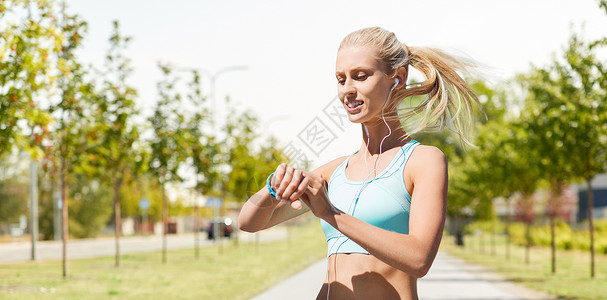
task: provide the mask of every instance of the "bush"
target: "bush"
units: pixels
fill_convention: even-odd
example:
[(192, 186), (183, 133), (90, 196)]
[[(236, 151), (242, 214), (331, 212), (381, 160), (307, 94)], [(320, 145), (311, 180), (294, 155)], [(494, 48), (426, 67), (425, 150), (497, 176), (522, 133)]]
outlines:
[[(557, 221), (555, 225), (555, 243), (557, 248), (564, 249), (571, 249), (572, 245), (571, 241), (572, 231), (568, 224), (562, 221)], [(551, 238), (550, 225), (545, 226), (532, 226), (530, 236), (531, 234), (531, 241), (532, 245), (551, 247)]]
[(567, 250), (572, 249), (572, 233), (573, 233), (569, 225), (565, 222), (558, 220), (555, 227), (556, 247), (560, 249), (564, 249)]
[(572, 248), (574, 249), (585, 250), (589, 250), (590, 248), (590, 238), (589, 231), (585, 230), (581, 230), (583, 231), (577, 231), (573, 232), (572, 237)]
[(603, 238), (597, 238), (595, 248), (596, 246), (596, 253), (607, 254), (607, 237), (606, 239), (603, 235)]
[[(607, 220), (602, 219), (600, 220), (595, 220), (594, 225), (595, 253), (607, 254)], [(585, 250), (590, 250), (590, 236), (588, 230), (580, 230), (573, 233), (572, 244), (572, 248), (576, 249)]]
[(550, 246), (551, 242), (550, 226), (542, 226), (540, 227), (536, 226), (532, 226), (530, 229), (530, 233), (531, 245), (534, 246)]
[(606, 254), (607, 254), (607, 219), (602, 219), (600, 220), (595, 220), (594, 224), (595, 234), (594, 236), (595, 240), (595, 249), (597, 253)]
[(494, 232), (500, 234), (505, 233), (505, 224), (499, 220), (491, 220), (475, 221), (470, 223), (465, 226), (464, 231), (467, 234), (472, 234), (479, 231), (486, 233), (490, 233)]
[(606, 236), (607, 234), (607, 219), (603, 219), (599, 220), (595, 220), (594, 225), (595, 233), (600, 236)]
[[(590, 238), (588, 230), (581, 230), (573, 231), (567, 223), (559, 220), (555, 225), (555, 243), (557, 248), (566, 250), (575, 249), (588, 251), (590, 248)], [(550, 226), (546, 225), (542, 226), (531, 226), (530, 233), (531, 245), (536, 246), (551, 247), (551, 241)], [(596, 253), (607, 254), (607, 220), (597, 220), (595, 223), (595, 249)], [(525, 228), (525, 223), (521, 222), (515, 222), (510, 225), (510, 234), (511, 242), (518, 245), (526, 245)], [(492, 221), (485, 221), (483, 222), (475, 222), (471, 223), (466, 226), (466, 233), (471, 233), (477, 230), (481, 230), (485, 231), (488, 225)], [(504, 226), (502, 222), (499, 226)]]
[(509, 231), (511, 242), (515, 244), (522, 245), (526, 245), (525, 228), (525, 223), (521, 222), (515, 222), (510, 225)]

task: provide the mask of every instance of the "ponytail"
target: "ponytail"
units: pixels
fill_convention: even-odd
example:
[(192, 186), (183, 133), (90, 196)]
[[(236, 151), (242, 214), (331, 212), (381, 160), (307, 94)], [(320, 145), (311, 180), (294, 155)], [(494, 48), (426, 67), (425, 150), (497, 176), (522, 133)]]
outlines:
[[(397, 119), (404, 125), (412, 125), (412, 128), (408, 128), (411, 134), (429, 129), (440, 130), (448, 128), (456, 132), (464, 144), (473, 145), (466, 136), (472, 122), (473, 102), (481, 107), (478, 98), (457, 72), (462, 71), (468, 71), (476, 66), (470, 59), (457, 58), (437, 49), (422, 47), (410, 47), (399, 42), (393, 33), (378, 27), (360, 29), (346, 36), (340, 45), (340, 49), (348, 46), (359, 45), (373, 47), (379, 50), (379, 58), (386, 68), (385, 73), (394, 76), (400, 67), (404, 67), (409, 74), (409, 65), (423, 74), (425, 80), (421, 82), (410, 84), (403, 88), (393, 91), (388, 106), (389, 111), (398, 111), (395, 115), (390, 115), (390, 119)], [(415, 106), (407, 107), (400, 107), (403, 100), (415, 96), (424, 96), (425, 100)]]
[(429, 129), (442, 130), (449, 127), (456, 132), (464, 144), (473, 145), (466, 136), (469, 130), (472, 120), (473, 109), (472, 105), (475, 101), (480, 107), (478, 98), (467, 84), (456, 71), (466, 71), (475, 66), (471, 61), (451, 56), (440, 50), (431, 48), (402, 46), (409, 51), (409, 65), (423, 74), (425, 81), (411, 84), (407, 88), (396, 91), (392, 97), (401, 100), (409, 97), (425, 95), (425, 100), (413, 107), (399, 107), (397, 118), (402, 122), (408, 122), (415, 119), (411, 134)]

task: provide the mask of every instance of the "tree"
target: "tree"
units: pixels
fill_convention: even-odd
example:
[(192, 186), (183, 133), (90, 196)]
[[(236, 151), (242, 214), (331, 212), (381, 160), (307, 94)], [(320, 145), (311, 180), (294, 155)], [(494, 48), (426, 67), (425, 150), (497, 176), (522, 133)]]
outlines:
[[(0, 2), (0, 156), (12, 154), (15, 150), (28, 152), (31, 159), (38, 161), (43, 155), (43, 141), (49, 132), (49, 126), (52, 120), (50, 114), (41, 107), (39, 100), (48, 98), (49, 91), (54, 83), (54, 66), (52, 57), (61, 50), (61, 42), (63, 35), (55, 17), (55, 6), (52, 1), (21, 1), (11, 0)], [(15, 205), (20, 196), (28, 194), (15, 194), (17, 186), (15, 179), (8, 179), (10, 186), (0, 198), (4, 200), (0, 206), (9, 206), (13, 216), (18, 216), (25, 203)], [(37, 240), (38, 236), (31, 235), (33, 240)], [(38, 201), (39, 197), (33, 200)], [(34, 193), (34, 197), (39, 195)]]
[[(529, 134), (525, 127), (525, 123), (520, 121), (519, 117), (512, 108), (517, 105), (517, 99), (510, 95), (516, 95), (516, 87), (505, 85), (495, 88), (490, 88), (482, 82), (473, 83), (473, 89), (480, 92), (479, 99), (482, 104), (487, 117), (476, 127), (477, 137), (473, 140), (478, 147), (471, 150), (467, 158), (470, 159), (465, 172), (469, 184), (482, 191), (480, 199), (490, 202), (497, 198), (503, 198), (508, 208), (513, 195), (519, 194), (518, 208), (526, 208), (519, 211), (525, 221), (528, 233), (533, 219), (533, 201), (532, 194), (540, 183), (539, 177), (540, 167), (536, 164), (538, 152), (529, 144)], [(506, 232), (508, 236), (506, 247), (506, 256), (509, 257), (510, 239), (509, 228), (510, 216), (506, 215)], [(529, 258), (530, 236), (527, 240), (526, 262)]]
[(190, 148), (185, 129), (186, 120), (181, 110), (181, 95), (176, 90), (177, 79), (173, 78), (171, 66), (160, 64), (159, 65), (164, 77), (158, 84), (158, 90), (160, 98), (156, 105), (153, 116), (149, 118), (153, 131), (153, 136), (150, 141), (151, 153), (149, 164), (149, 170), (156, 179), (162, 188), (162, 194), (163, 212), (162, 217), (164, 225), (163, 240), (163, 250), (162, 261), (166, 264), (166, 238), (168, 227), (168, 201), (166, 197), (165, 186), (168, 183), (182, 180), (178, 173), (179, 168), (186, 159), (189, 147)]
[(560, 201), (564, 185), (574, 179), (573, 169), (574, 167), (571, 163), (571, 150), (578, 147), (576, 139), (571, 137), (577, 134), (573, 126), (569, 126), (570, 116), (563, 112), (569, 109), (573, 109), (573, 105), (568, 98), (561, 97), (559, 91), (560, 87), (554, 66), (549, 66), (545, 69), (533, 68), (528, 74), (519, 76), (519, 82), (527, 90), (526, 105), (522, 112), (521, 118), (525, 123), (526, 129), (529, 135), (529, 144), (538, 151), (541, 158), (538, 162), (541, 167), (541, 176), (549, 186), (549, 193), (546, 210), (550, 222), (551, 236), (551, 251), (552, 273), (556, 272), (555, 219), (559, 214)]
[[(528, 143), (528, 133), (524, 128), (525, 124), (517, 120), (508, 120), (498, 118), (491, 120), (478, 128), (478, 135), (475, 141), (478, 147), (470, 151), (464, 171), (464, 177), (470, 187), (465, 192), (477, 196), (479, 200), (488, 201), (500, 197), (504, 198), (509, 206), (509, 198), (518, 193), (520, 197), (518, 203), (519, 213), (526, 224), (528, 233), (533, 219), (533, 200), (532, 195), (540, 182), (539, 174), (541, 170), (536, 163), (538, 154)], [(526, 262), (529, 258), (530, 236), (527, 240)], [(508, 256), (510, 240), (509, 236), (506, 244)], [(506, 231), (509, 232), (509, 219), (507, 215), (507, 222)], [(486, 206), (479, 202), (481, 208)]]
[[(41, 144), (44, 137), (48, 132), (48, 127), (52, 117), (38, 106), (37, 99), (46, 96), (49, 89), (54, 83), (52, 55), (61, 51), (61, 42), (63, 38), (63, 33), (55, 17), (55, 7), (51, 1), (40, 0), (34, 4), (30, 1), (1, 1), (0, 6), (0, 60), (0, 155), (10, 152), (14, 145), (21, 150), (28, 150), (35, 160), (42, 156)], [(17, 22), (10, 22), (11, 18)]]
[(591, 182), (595, 175), (604, 171), (607, 163), (607, 141), (603, 138), (607, 133), (607, 110), (601, 103), (607, 99), (606, 68), (596, 57), (593, 49), (606, 41), (587, 43), (574, 34), (570, 38), (563, 60), (554, 59), (551, 66), (544, 69), (533, 69), (529, 75), (521, 77), (520, 80), (527, 89), (529, 95), (526, 107), (523, 111), (522, 124), (528, 137), (528, 142), (538, 154), (532, 161), (540, 165), (540, 175), (548, 181), (551, 187), (551, 194), (556, 195), (549, 203), (549, 217), (551, 221), (552, 243), (552, 271), (555, 272), (554, 218), (558, 215), (558, 202), (563, 184), (577, 178), (582, 178), (586, 181), (588, 189), (589, 223), (590, 227), (591, 277), (594, 277), (594, 240), (592, 190)]
[(88, 127), (92, 124), (89, 119), (90, 112), (90, 104), (96, 102), (93, 84), (87, 80), (87, 72), (75, 56), (75, 52), (81, 44), (81, 40), (86, 30), (86, 23), (76, 15), (67, 15), (63, 7), (63, 23), (60, 28), (65, 37), (61, 45), (62, 49), (57, 58), (57, 69), (59, 73), (58, 88), (60, 92), (59, 103), (52, 105), (49, 109), (56, 120), (56, 129), (53, 139), (53, 148), (48, 150), (54, 152), (54, 158), (58, 165), (61, 188), (62, 218), (62, 234), (63, 246), (62, 255), (63, 277), (67, 279), (67, 241), (69, 237), (68, 224), (68, 182), (70, 174), (75, 171), (80, 174), (83, 170), (79, 166), (88, 158), (85, 154), (89, 148), (85, 133), (90, 132)]
[(136, 174), (142, 165), (141, 158), (134, 147), (139, 137), (139, 131), (132, 120), (137, 114), (135, 103), (136, 91), (125, 82), (131, 72), (129, 59), (124, 56), (123, 51), (127, 48), (130, 38), (121, 35), (118, 21), (113, 21), (114, 30), (110, 38), (110, 48), (106, 57), (106, 70), (102, 97), (99, 97), (96, 127), (98, 145), (94, 148), (99, 155), (100, 165), (97, 166), (98, 174), (109, 176), (113, 186), (115, 233), (115, 266), (120, 267), (120, 251), (121, 217), (120, 190), (125, 172), (130, 171)]
[(555, 104), (549, 108), (548, 115), (558, 128), (565, 131), (562, 137), (562, 141), (555, 140), (557, 147), (562, 147), (567, 153), (566, 162), (573, 177), (583, 179), (586, 183), (588, 194), (588, 214), (590, 235), (591, 277), (595, 277), (593, 203), (593, 192), (591, 183), (594, 177), (606, 170), (607, 160), (607, 106), (603, 105), (607, 99), (607, 66), (597, 58), (596, 52), (598, 48), (605, 45), (607, 41), (587, 42), (580, 36), (573, 33), (570, 38), (562, 60), (554, 60), (553, 65), (548, 74), (544, 76), (545, 82), (551, 87), (546, 89), (552, 93)]

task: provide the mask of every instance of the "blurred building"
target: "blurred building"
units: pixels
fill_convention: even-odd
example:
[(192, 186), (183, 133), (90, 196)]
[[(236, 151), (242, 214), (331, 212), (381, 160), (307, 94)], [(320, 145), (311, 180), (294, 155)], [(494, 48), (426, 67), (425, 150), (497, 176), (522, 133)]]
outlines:
[[(588, 217), (588, 192), (585, 182), (580, 182), (564, 187), (562, 198), (560, 204), (558, 217), (566, 222), (571, 224), (584, 222)], [(607, 219), (607, 174), (603, 174), (596, 177), (592, 182), (593, 196), (593, 214), (595, 219)], [(493, 200), (494, 209), (496, 214), (500, 219), (505, 220), (507, 216), (511, 216), (512, 220), (517, 220), (517, 215), (520, 214), (517, 207), (518, 195), (515, 195), (509, 199), (499, 198)], [(547, 203), (549, 195), (547, 190), (541, 189), (536, 192), (533, 196), (534, 203), (533, 208), (534, 222), (547, 223), (546, 217)]]
[[(516, 194), (508, 199), (501, 197), (493, 200), (493, 205), (495, 213), (502, 221), (506, 221), (508, 218), (513, 221), (522, 221), (522, 209), (519, 204), (519, 199), (520, 195)], [(571, 223), (576, 221), (576, 215), (578, 210), (577, 205), (578, 202), (577, 189), (571, 186), (567, 186), (563, 188), (563, 193), (558, 204), (558, 218), (566, 222)], [(531, 214), (534, 221), (532, 222), (546, 223), (548, 222), (547, 215), (549, 197), (551, 197), (547, 189), (539, 189), (532, 196), (533, 205)]]
[[(593, 214), (595, 219), (607, 219), (607, 174), (602, 174), (594, 178), (595, 179), (590, 183), (592, 184), (593, 202)], [(588, 190), (586, 184), (583, 182), (575, 186), (578, 197), (576, 220), (582, 222), (588, 218)]]

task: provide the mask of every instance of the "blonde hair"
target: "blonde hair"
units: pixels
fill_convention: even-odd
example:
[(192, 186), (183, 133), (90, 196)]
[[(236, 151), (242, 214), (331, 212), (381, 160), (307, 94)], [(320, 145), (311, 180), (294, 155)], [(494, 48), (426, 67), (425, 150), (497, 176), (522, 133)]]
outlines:
[(358, 30), (345, 37), (341, 43), (339, 49), (355, 46), (365, 46), (378, 50), (378, 58), (384, 66), (386, 75), (395, 76), (398, 69), (403, 66), (409, 75), (409, 65), (423, 74), (425, 81), (406, 85), (407, 88), (398, 89), (393, 91), (389, 102), (386, 106), (389, 112), (395, 110), (405, 98), (416, 96), (427, 95), (426, 99), (416, 106), (399, 108), (396, 116), (390, 116), (397, 119), (402, 123), (410, 122), (416, 116), (416, 124), (412, 130), (411, 134), (427, 129), (439, 129), (450, 128), (456, 132), (464, 144), (472, 145), (466, 136), (471, 125), (473, 110), (472, 104), (475, 102), (481, 107), (477, 97), (456, 71), (467, 71), (476, 66), (472, 60), (457, 58), (437, 49), (424, 47), (410, 47), (398, 41), (395, 34), (379, 27), (372, 27)]

